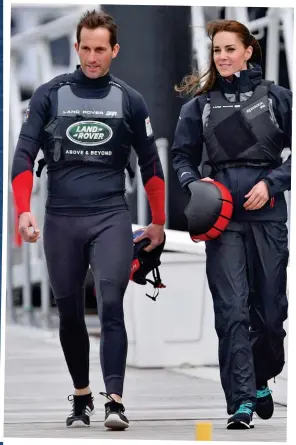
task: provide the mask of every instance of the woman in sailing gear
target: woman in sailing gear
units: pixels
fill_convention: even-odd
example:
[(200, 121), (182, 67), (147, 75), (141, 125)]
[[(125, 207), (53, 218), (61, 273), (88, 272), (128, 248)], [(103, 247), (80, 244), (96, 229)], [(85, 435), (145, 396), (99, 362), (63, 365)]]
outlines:
[[(251, 428), (253, 411), (266, 420), (272, 416), (274, 407), (268, 381), (281, 373), (285, 362), (284, 345), (285, 332), (283, 324), (287, 317), (288, 304), (286, 290), (288, 254), (287, 207), (284, 192), (291, 189), (291, 156), (283, 163), (281, 156), (284, 148), (291, 148), (292, 118), (292, 91), (262, 79), (261, 50), (258, 42), (243, 24), (229, 19), (208, 23), (208, 33), (212, 41), (210, 67), (203, 76), (188, 76), (177, 90), (195, 95), (181, 109), (172, 148), (173, 166), (181, 185), (190, 192), (190, 183), (201, 180), (217, 181), (225, 185), (231, 193), (234, 205), (232, 219), (226, 230), (217, 239), (206, 241), (206, 272), (215, 310), (215, 327), (219, 341), (219, 361), (221, 380), (226, 399), (229, 418), (227, 428)], [(202, 178), (199, 168), (202, 161), (203, 154), (211, 173)]]

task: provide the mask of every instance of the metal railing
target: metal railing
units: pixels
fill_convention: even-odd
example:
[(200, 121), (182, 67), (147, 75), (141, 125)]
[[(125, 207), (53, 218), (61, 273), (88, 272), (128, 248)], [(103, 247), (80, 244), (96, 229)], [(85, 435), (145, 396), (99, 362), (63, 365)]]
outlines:
[[(89, 6), (85, 5), (76, 9), (73, 13), (15, 36), (11, 38), (10, 102), (10, 129), (9, 170), (10, 172), (12, 157), (16, 146), (23, 115), (28, 105), (28, 101), (22, 101), (20, 95), (21, 87), (17, 69), (17, 60), (18, 54), (30, 46), (34, 46), (38, 72), (36, 80), (36, 87), (49, 80), (53, 77), (53, 69), (51, 61), (49, 44), (51, 40), (64, 36), (68, 36), (72, 42), (76, 24), (81, 15)], [(32, 298), (31, 291), (32, 283), (41, 282), (41, 306), (42, 316), (48, 317), (50, 309), (50, 291), (43, 250), (38, 243), (33, 245), (24, 243), (21, 249), (14, 249), (12, 240), (13, 212), (11, 187), (9, 187), (8, 195), (9, 210), (8, 214), (7, 285), (7, 310), (12, 316), (13, 312), (13, 300), (12, 291), (16, 285), (21, 287), (23, 292), (23, 311), (30, 314)], [(226, 8), (226, 16), (230, 16), (244, 22), (253, 31), (258, 31), (258, 38), (263, 35), (263, 30), (268, 29), (268, 34), (266, 56), (266, 77), (277, 82), (279, 74), (279, 66), (278, 62), (280, 49), (279, 30), (283, 33), (285, 50), (287, 59), (289, 77), (292, 86), (292, 54), (291, 45), (293, 33), (293, 9), (269, 8), (265, 17), (252, 21), (248, 21), (247, 8)], [(205, 32), (205, 19), (203, 7), (192, 7), (192, 33), (193, 45), (199, 66), (203, 68), (207, 64), (209, 42)], [(126, 188), (128, 193), (132, 193), (137, 189), (138, 224), (143, 225), (147, 224), (147, 199), (141, 180), (139, 168), (137, 167), (135, 182), (131, 183), (127, 179)], [(32, 210), (38, 221), (41, 228), (44, 220), (44, 206), (46, 199), (46, 177), (44, 173), (39, 180), (34, 182), (32, 197)], [(166, 212), (169, 217), (168, 204), (169, 200), (168, 163), (168, 140), (161, 138), (156, 141), (166, 180)], [(71, 69), (78, 61), (74, 49), (71, 54)], [(289, 194), (285, 194), (289, 203), (290, 199)], [(182, 252), (182, 248), (179, 243), (178, 251)], [(21, 258), (16, 258), (21, 254)]]
[[(278, 84), (280, 67), (279, 61), (281, 45), (280, 38), (282, 33), (284, 47), (287, 63), (287, 67), (289, 82), (292, 90), (293, 80), (293, 56), (294, 52), (291, 47), (293, 40), (294, 28), (293, 30), (294, 12), (293, 8), (268, 8), (265, 16), (254, 20), (249, 20), (248, 7), (225, 7), (225, 18), (239, 21), (246, 25), (250, 31), (259, 42), (264, 36), (267, 30), (266, 56), (266, 79), (271, 80)], [(210, 43), (207, 37), (206, 32), (205, 8), (200, 6), (192, 7), (192, 35), (193, 49), (195, 53), (199, 69), (203, 70), (208, 62), (209, 49)]]

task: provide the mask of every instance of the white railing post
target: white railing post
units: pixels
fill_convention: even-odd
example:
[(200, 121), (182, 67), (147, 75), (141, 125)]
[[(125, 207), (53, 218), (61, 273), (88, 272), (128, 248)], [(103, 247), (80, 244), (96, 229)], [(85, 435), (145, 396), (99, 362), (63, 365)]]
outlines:
[[(6, 261), (7, 265), (6, 274), (6, 302), (7, 300), (6, 309), (6, 315), (8, 319), (12, 321), (16, 321), (15, 311), (13, 297), (13, 283), (12, 276), (13, 264), (12, 260), (13, 248), (13, 235), (10, 234), (12, 233), (14, 234), (13, 226), (14, 228), (14, 210), (12, 201), (10, 188), (8, 187), (7, 193), (8, 197), (8, 210), (6, 218), (7, 218), (7, 256)], [(4, 296), (1, 297), (4, 298)]]
[[(14, 123), (11, 127), (11, 131), (12, 145), (15, 149), (18, 139), (18, 134), (22, 124), (21, 115), (21, 109), (22, 111), (21, 103), (20, 90), (18, 86), (18, 83), (16, 74), (17, 70), (14, 57), (12, 55), (10, 63), (10, 117), (11, 115), (10, 122)], [(23, 269), (24, 271), (22, 287), (23, 291), (23, 309), (24, 313), (23, 315), (31, 313), (32, 306), (31, 297), (31, 282), (30, 245), (24, 242), (22, 246), (23, 262)], [(12, 250), (12, 245), (8, 247)]]
[[(38, 72), (38, 83), (41, 84), (49, 81), (52, 77), (52, 64), (49, 45), (44, 39), (39, 41), (36, 47), (36, 52)], [(41, 262), (42, 260), (40, 283), (41, 304), (41, 308), (43, 319), (43, 323), (48, 327), (50, 311), (50, 286), (43, 246), (41, 247)], [(40, 181), (39, 188), (38, 200), (41, 204), (39, 208), (39, 225), (42, 229), (44, 225), (44, 212), (47, 196), (47, 181), (45, 169), (39, 179), (35, 176), (34, 180)]]
[(165, 225), (166, 229), (168, 227), (169, 217), (169, 184), (168, 163), (168, 149), (169, 143), (167, 139), (163, 138), (160, 138), (156, 140), (156, 144), (158, 149), (158, 152), (164, 175), (165, 183), (165, 205), (166, 221)]
[(225, 18), (229, 20), (236, 20), (246, 25), (249, 21), (247, 7), (225, 7)]
[(280, 50), (279, 41), (279, 30), (280, 26), (279, 14), (276, 8), (269, 8), (267, 13), (268, 19), (269, 17), (266, 50), (266, 79), (273, 81), (278, 85), (279, 75), (279, 54)]
[(210, 43), (206, 31), (206, 25), (204, 17), (203, 7), (193, 6), (195, 7), (191, 7), (191, 14), (192, 36), (192, 43), (193, 51), (196, 57), (198, 66), (198, 72), (203, 72), (207, 67), (209, 60), (209, 47)]
[(282, 23), (282, 30), (284, 43), (285, 47), (285, 51), (287, 63), (287, 67), (290, 86), (290, 88), (293, 92), (293, 59), (295, 52), (296, 48), (293, 47), (294, 37), (294, 28), (293, 24), (294, 18), (294, 12), (293, 8), (281, 8), (279, 13), (281, 17)]
[(148, 212), (147, 205), (148, 203), (146, 194), (142, 181), (141, 173), (138, 165), (137, 163), (136, 172), (136, 178), (135, 178), (137, 186), (137, 222), (140, 226), (144, 226), (143, 227), (147, 225), (148, 217)]

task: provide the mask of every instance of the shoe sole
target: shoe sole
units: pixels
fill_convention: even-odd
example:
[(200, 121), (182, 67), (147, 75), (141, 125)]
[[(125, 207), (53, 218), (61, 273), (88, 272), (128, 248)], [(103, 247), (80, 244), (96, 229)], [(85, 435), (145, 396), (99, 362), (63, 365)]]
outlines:
[(129, 427), (129, 424), (120, 419), (120, 418), (117, 414), (113, 414), (111, 413), (105, 421), (104, 424), (105, 427), (109, 429), (116, 430), (123, 430)]
[(83, 423), (85, 422), (81, 420), (75, 420), (77, 421), (72, 421), (74, 422), (70, 425), (67, 425), (67, 428), (85, 428), (90, 427), (90, 424)]
[[(86, 424), (83, 420), (79, 419), (75, 420), (69, 425), (66, 425), (68, 429), (69, 428), (86, 428), (90, 427), (90, 423), (88, 424)], [(94, 410), (87, 416), (91, 417), (94, 413), (95, 415), (95, 410)]]
[(234, 421), (236, 422), (232, 422), (227, 425), (227, 429), (232, 430), (237, 430), (250, 429), (254, 428), (254, 424), (252, 422), (249, 424), (246, 423), (241, 421)]

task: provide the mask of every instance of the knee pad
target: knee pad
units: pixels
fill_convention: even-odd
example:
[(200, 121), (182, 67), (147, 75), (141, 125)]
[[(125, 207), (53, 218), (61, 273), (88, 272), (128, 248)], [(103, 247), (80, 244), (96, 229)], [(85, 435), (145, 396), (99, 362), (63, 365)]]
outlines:
[(123, 315), (123, 296), (119, 285), (115, 282), (105, 279), (101, 279), (99, 282), (99, 291), (100, 297), (98, 300), (99, 315), (102, 317), (102, 321), (108, 319), (122, 319)]
[(77, 327), (77, 325), (85, 325), (84, 314), (84, 299), (79, 295), (75, 294), (64, 298), (56, 299), (56, 303), (58, 308), (60, 319), (60, 323), (61, 327)]

